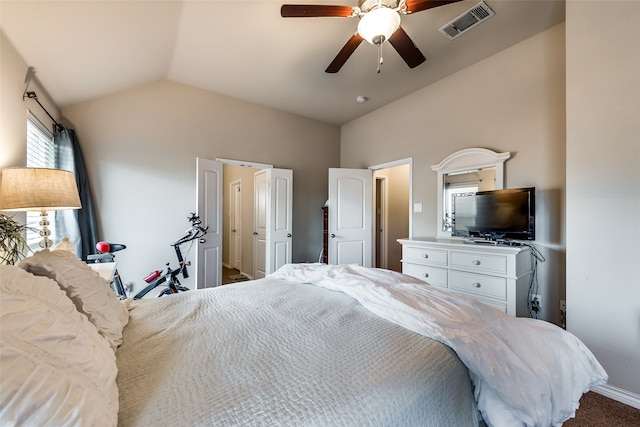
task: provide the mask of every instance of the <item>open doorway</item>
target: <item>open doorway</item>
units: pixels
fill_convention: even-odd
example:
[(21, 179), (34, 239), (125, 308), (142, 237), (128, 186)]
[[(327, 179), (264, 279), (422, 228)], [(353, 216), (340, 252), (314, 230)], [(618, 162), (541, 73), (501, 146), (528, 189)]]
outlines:
[[(270, 165), (223, 159), (213, 159), (196, 158), (197, 175), (196, 198), (197, 213), (208, 230), (207, 235), (198, 241), (196, 261), (196, 289), (222, 285), (223, 269), (239, 264), (238, 278), (256, 279), (270, 274), (283, 265), (291, 262), (292, 254), (293, 186), (293, 170), (274, 168)], [(231, 231), (230, 224), (241, 227), (241, 238), (235, 238), (234, 251), (230, 251)], [(234, 194), (235, 201), (231, 202), (231, 188), (243, 195)], [(232, 253), (239, 254), (239, 260), (232, 260)], [(260, 185), (256, 184), (256, 177), (261, 177)], [(234, 222), (229, 221), (233, 211)], [(233, 165), (240, 168), (230, 169)], [(242, 175), (234, 175), (235, 171)], [(252, 187), (251, 191), (246, 187)]]
[(254, 175), (260, 168), (248, 166), (240, 166), (229, 164), (223, 164), (223, 219), (222, 284), (226, 284), (253, 279), (254, 252), (253, 243), (254, 199)]
[(401, 260), (402, 254), (401, 246), (397, 241), (397, 239), (410, 237), (410, 164), (406, 163), (374, 170), (375, 195), (374, 232), (374, 253), (375, 267), (401, 272), (402, 268)]
[[(270, 165), (242, 162), (237, 160), (219, 159), (213, 160), (196, 157), (196, 202), (197, 212), (208, 231), (206, 236), (198, 240), (196, 247), (197, 254), (195, 264), (196, 289), (215, 287), (222, 284), (224, 241), (224, 234), (228, 245), (229, 236), (225, 229), (228, 225), (230, 200), (224, 200), (231, 181), (237, 180), (230, 176), (224, 181), (224, 165), (232, 165), (260, 169), (253, 173), (254, 178), (259, 175), (265, 176), (263, 193), (258, 192), (255, 184), (251, 196), (260, 194), (263, 205), (242, 202), (243, 210), (242, 215), (244, 228), (246, 231), (246, 206), (254, 206), (254, 219), (259, 218), (264, 229), (262, 234), (256, 231), (256, 225), (250, 227), (253, 244), (245, 244), (246, 237), (243, 237), (242, 246), (241, 268), (244, 273), (253, 264), (252, 272), (245, 275), (249, 278), (256, 278), (256, 252), (264, 254), (262, 274), (267, 276), (285, 264), (291, 262), (292, 252), (293, 206), (293, 169), (277, 169)], [(245, 263), (244, 256), (247, 252), (246, 247), (253, 248), (253, 263)], [(229, 250), (227, 245), (225, 262), (230, 265)], [(246, 191), (246, 185), (241, 187)]]

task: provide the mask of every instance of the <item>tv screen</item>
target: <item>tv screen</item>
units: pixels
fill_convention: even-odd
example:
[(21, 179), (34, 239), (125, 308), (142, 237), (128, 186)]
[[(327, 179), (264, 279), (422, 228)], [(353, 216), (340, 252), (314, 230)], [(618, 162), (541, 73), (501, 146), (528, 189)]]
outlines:
[(535, 188), (526, 188), (510, 189), (479, 192), (474, 194), (461, 195), (454, 198), (453, 205), (454, 215), (452, 235), (464, 237), (479, 237), (493, 240), (500, 239), (535, 240)]

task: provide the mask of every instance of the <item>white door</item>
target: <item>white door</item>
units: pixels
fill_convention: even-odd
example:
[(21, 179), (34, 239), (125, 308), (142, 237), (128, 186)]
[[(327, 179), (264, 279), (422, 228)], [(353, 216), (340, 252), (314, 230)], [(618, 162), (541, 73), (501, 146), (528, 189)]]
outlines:
[(373, 233), (372, 224), (372, 211), (373, 191), (372, 187), (373, 175), (371, 170), (329, 168), (329, 225), (328, 260), (329, 264), (356, 264), (368, 267), (372, 267), (372, 237)]
[(230, 219), (229, 230), (230, 260), (231, 268), (241, 270), (242, 246), (242, 187), (240, 180), (230, 183)]
[(268, 201), (269, 197), (267, 169), (258, 171), (254, 175), (254, 228), (253, 232), (254, 266), (253, 277), (256, 279), (264, 278), (267, 273), (267, 235)]
[(268, 225), (267, 232), (267, 250), (266, 257), (268, 261), (266, 273), (267, 275), (272, 273), (282, 266), (292, 262), (292, 202), (293, 180), (293, 171), (286, 169), (274, 169), (267, 169), (270, 193), (269, 202), (269, 208), (270, 214), (267, 221)]
[(195, 281), (197, 289), (220, 286), (222, 278), (222, 204), (223, 163), (201, 158), (197, 158), (196, 202), (197, 206), (197, 214), (201, 219), (203, 227), (208, 227), (207, 234), (197, 242), (196, 271)]
[(254, 275), (256, 279), (265, 277), (275, 271), (283, 265), (292, 262), (292, 206), (293, 174), (292, 170), (271, 168), (257, 172), (254, 176), (255, 208), (254, 219)]

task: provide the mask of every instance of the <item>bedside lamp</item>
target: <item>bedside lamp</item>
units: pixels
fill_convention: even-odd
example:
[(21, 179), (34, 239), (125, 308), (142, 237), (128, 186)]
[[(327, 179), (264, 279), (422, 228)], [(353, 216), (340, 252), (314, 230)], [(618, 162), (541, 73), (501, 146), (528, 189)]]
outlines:
[(47, 211), (71, 209), (80, 209), (81, 205), (74, 175), (71, 171), (41, 168), (29, 168), (15, 167), (2, 170), (0, 185), (0, 211), (41, 211), (41, 218), (40, 225), (43, 229), (39, 232), (43, 239), (40, 243), (41, 247), (46, 249), (52, 246), (53, 242), (48, 238), (51, 232), (48, 228), (49, 222), (47, 216)]

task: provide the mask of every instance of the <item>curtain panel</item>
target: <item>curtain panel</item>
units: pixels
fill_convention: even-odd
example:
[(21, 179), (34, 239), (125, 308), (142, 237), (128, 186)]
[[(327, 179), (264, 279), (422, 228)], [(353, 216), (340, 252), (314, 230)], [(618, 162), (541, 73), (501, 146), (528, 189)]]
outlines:
[(95, 253), (95, 248), (98, 241), (98, 231), (91, 189), (84, 160), (75, 130), (67, 128), (54, 132), (55, 160), (55, 168), (74, 172), (82, 207), (78, 210), (71, 210), (55, 211), (55, 224), (60, 236), (69, 236), (69, 240), (76, 246), (76, 255), (85, 261), (88, 255)]

